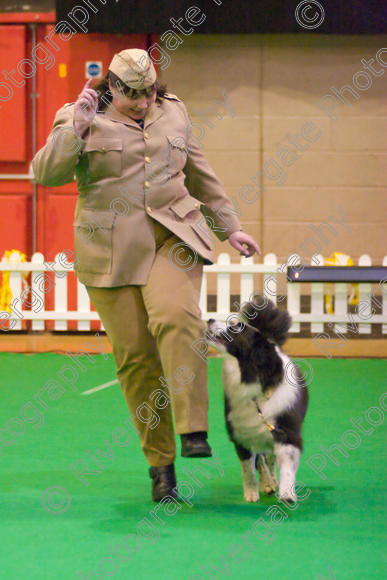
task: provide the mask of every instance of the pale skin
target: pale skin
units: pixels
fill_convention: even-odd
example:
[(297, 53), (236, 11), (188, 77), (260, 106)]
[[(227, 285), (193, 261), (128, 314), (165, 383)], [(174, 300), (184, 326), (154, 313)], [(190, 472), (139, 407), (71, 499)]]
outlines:
[[(140, 94), (138, 98), (130, 98), (124, 95), (109, 81), (109, 89), (113, 96), (112, 101), (112, 105), (121, 113), (128, 116), (134, 120), (144, 119), (148, 110), (156, 100), (157, 95), (155, 90), (151, 95)], [(96, 91), (91, 87), (92, 79), (89, 79), (83, 88), (74, 106), (75, 129), (82, 137), (90, 125), (97, 110), (98, 104), (98, 96)], [(244, 256), (249, 257), (255, 254), (261, 254), (260, 248), (252, 236), (242, 231), (236, 231), (231, 234), (228, 239), (230, 245)]]

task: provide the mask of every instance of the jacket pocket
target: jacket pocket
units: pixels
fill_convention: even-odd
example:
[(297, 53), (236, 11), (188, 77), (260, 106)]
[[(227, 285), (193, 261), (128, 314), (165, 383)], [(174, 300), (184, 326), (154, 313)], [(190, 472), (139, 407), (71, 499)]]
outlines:
[(74, 222), (74, 246), (76, 262), (75, 270), (81, 272), (85, 272), (97, 274), (111, 274), (112, 268), (113, 246), (113, 233), (116, 220), (116, 216), (110, 212), (100, 212), (82, 209)]
[(212, 237), (211, 232), (200, 209), (203, 204), (191, 196), (189, 195), (177, 200), (170, 206), (170, 210), (175, 214), (175, 219), (178, 221), (183, 222), (190, 226), (207, 248), (211, 250), (213, 249)]
[[(170, 206), (170, 208), (175, 215), (176, 216), (182, 220), (185, 218), (192, 218), (196, 217), (197, 220), (200, 220), (202, 216), (200, 212), (200, 207), (201, 203), (193, 197), (187, 195), (184, 197), (174, 201)], [(196, 215), (192, 214), (192, 216), (188, 215), (192, 212), (195, 212)]]
[(167, 157), (173, 169), (174, 174), (175, 173), (181, 170), (185, 167), (187, 160), (188, 150), (186, 144), (184, 140), (181, 136), (167, 136), (168, 146), (168, 150)]
[(213, 234), (211, 234), (211, 231), (204, 220), (202, 220), (199, 227), (198, 222), (192, 225), (191, 226), (195, 233), (205, 245), (208, 249), (213, 250)]
[(122, 153), (123, 147), (121, 139), (110, 139), (96, 138), (88, 140), (83, 150), (83, 154), (87, 156), (88, 164), (88, 174), (89, 180), (95, 181), (101, 179), (120, 176), (122, 171)]

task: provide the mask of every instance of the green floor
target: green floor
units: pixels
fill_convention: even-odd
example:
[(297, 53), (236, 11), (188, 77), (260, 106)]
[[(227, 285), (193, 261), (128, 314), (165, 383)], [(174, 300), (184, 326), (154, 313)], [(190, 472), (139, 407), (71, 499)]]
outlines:
[[(104, 360), (100, 355), (93, 366), (87, 362), (88, 372), (80, 372), (77, 393), (68, 389), (56, 400), (43, 399), (50, 407), (44, 410), (44, 423), (38, 429), (26, 422), (25, 431), (9, 448), (2, 441), (1, 500), (1, 546), (0, 577), (9, 580), (88, 578), (105, 578), (147, 580), (218, 578), (228, 576), (239, 579), (302, 580), (321, 578), (340, 580), (384, 579), (383, 551), (385, 457), (383, 452), (386, 422), (374, 427), (371, 436), (362, 435), (360, 447), (350, 450), (338, 468), (328, 459), (323, 481), (305, 462), (322, 445), (328, 447), (340, 441), (343, 433), (351, 427), (350, 418), (362, 418), (370, 406), (380, 407), (379, 398), (386, 389), (387, 364), (381, 360), (311, 360), (315, 375), (310, 388), (310, 406), (304, 430), (305, 449), (298, 477), (312, 493), (295, 510), (283, 509), (288, 516), (282, 524), (270, 524), (276, 536), (272, 542), (250, 534), (247, 545), (240, 539), (260, 518), (269, 523), (269, 516), (264, 513), (277, 500), (265, 497), (259, 504), (245, 504), (242, 494), (239, 463), (225, 434), (219, 360), (212, 359), (210, 366), (210, 440), (219, 458), (224, 474), (208, 466), (211, 479), (201, 478), (203, 488), (194, 485), (193, 508), (185, 504), (172, 516), (160, 509), (158, 513), (165, 524), (156, 521), (148, 514), (155, 506), (149, 501), (150, 485), (145, 462), (135, 438), (125, 447), (117, 447), (112, 441), (112, 431), (124, 426), (127, 410), (117, 385), (88, 396), (80, 396), (80, 392), (114, 379), (113, 359)], [(70, 360), (63, 356), (50, 354), (33, 355), (1, 354), (0, 429), (4, 429), (10, 417), (20, 417), (20, 409)], [(89, 485), (85, 487), (67, 467), (83, 456), (92, 465), (84, 450), (106, 449), (105, 440), (110, 441), (115, 460), (102, 459), (107, 468), (97, 475), (89, 475)], [(71, 497), (71, 504), (63, 514), (51, 514), (42, 507), (42, 493), (51, 486), (62, 486)], [(203, 462), (178, 458), (177, 465), (178, 478), (190, 481), (181, 468), (191, 469)], [(152, 528), (144, 521), (140, 541), (135, 527), (144, 517), (153, 523)], [(16, 433), (23, 425), (13, 421), (10, 426)], [(109, 544), (122, 555), (110, 557)], [(119, 547), (127, 534), (128, 552)], [(239, 551), (229, 548), (238, 544), (245, 547)]]

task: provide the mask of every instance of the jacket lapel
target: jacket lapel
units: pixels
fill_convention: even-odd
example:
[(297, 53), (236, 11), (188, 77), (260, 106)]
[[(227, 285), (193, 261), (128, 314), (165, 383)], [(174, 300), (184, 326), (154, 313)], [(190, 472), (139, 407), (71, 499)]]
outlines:
[(154, 103), (146, 114), (145, 119), (144, 129), (146, 129), (157, 120), (162, 116), (164, 115), (164, 114), (159, 103)]
[(121, 113), (117, 110), (113, 111), (111, 111), (104, 113), (107, 117), (113, 121), (119, 122), (132, 126), (136, 126), (134, 127), (140, 128), (138, 124), (132, 119), (128, 116)]
[[(164, 115), (159, 103), (154, 103), (150, 108), (145, 117), (144, 121), (144, 130), (152, 124), (162, 116)], [(137, 122), (132, 119), (128, 116), (121, 113), (117, 110), (113, 111), (110, 111), (102, 113), (113, 121), (120, 122), (129, 125), (134, 126), (140, 129), (140, 127)]]

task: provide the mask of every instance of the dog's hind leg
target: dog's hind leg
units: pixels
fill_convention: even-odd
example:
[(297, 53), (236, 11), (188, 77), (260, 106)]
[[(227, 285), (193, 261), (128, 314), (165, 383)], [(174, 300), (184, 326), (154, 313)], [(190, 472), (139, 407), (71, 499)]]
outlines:
[(259, 501), (259, 491), (258, 484), (255, 473), (255, 455), (238, 444), (234, 443), (241, 465), (244, 495), (244, 499), (248, 502), (255, 502)]
[(272, 495), (276, 491), (278, 486), (278, 482), (276, 474), (275, 463), (275, 458), (274, 454), (258, 454), (256, 458), (256, 468), (259, 474), (260, 486), (260, 491), (268, 495)]
[(275, 456), (276, 456), (279, 468), (280, 481), (279, 486), (279, 498), (292, 502), (297, 502), (297, 497), (294, 488), (295, 480), (301, 453), (299, 449), (293, 445), (277, 443), (275, 446)]

